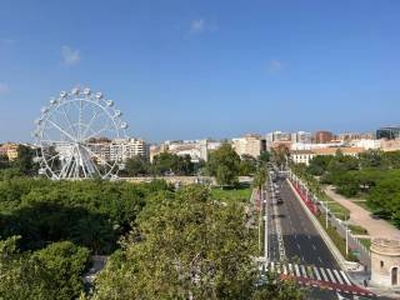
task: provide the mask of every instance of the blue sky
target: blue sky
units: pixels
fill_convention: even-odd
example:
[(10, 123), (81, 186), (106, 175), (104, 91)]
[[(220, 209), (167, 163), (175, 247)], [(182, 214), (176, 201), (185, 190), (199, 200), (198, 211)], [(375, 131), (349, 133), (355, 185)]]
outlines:
[(115, 101), (130, 125), (130, 134), (154, 141), (169, 139), (216, 138), (239, 136), (248, 132), (264, 133), (274, 130), (293, 130), (372, 131), (382, 125), (400, 124), (400, 0), (324, 1), (188, 0), (129, 0), (100, 1), (2, 0), (0, 6), (0, 141), (12, 140), (29, 141), (34, 119), (38, 117), (42, 106), (61, 90), (83, 85), (102, 91)]

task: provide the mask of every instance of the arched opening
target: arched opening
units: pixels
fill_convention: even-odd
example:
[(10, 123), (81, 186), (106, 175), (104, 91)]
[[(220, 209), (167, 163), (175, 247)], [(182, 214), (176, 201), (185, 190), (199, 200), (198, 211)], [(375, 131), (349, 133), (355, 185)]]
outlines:
[(399, 285), (398, 284), (398, 267), (393, 267), (391, 271), (391, 281), (393, 286)]

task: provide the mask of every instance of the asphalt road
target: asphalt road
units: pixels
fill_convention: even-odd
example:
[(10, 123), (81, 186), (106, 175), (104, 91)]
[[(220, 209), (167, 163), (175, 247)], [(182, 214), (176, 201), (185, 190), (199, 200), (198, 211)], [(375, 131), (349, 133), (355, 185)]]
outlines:
[[(340, 270), (340, 268), (335, 259), (305, 212), (286, 180), (282, 178), (276, 181), (279, 187), (278, 197), (282, 200), (280, 205), (274, 201), (268, 201), (268, 206), (278, 205), (278, 216), (272, 214), (271, 218), (279, 218), (280, 223), (283, 236), (287, 259), (292, 262), (303, 265), (314, 265), (320, 267)], [(312, 288), (307, 290), (307, 299), (342, 300), (352, 300), (379, 299), (375, 297), (367, 297), (355, 296), (343, 293), (339, 293), (335, 291), (323, 290), (316, 288)], [(278, 261), (278, 251), (271, 251), (272, 256)]]
[(335, 269), (339, 269), (339, 266), (328, 248), (303, 209), (301, 205), (286, 180), (280, 179), (278, 183), (280, 187), (280, 196), (283, 201), (283, 203), (279, 205), (279, 214), (286, 251), (286, 255), (289, 261), (294, 261), (297, 263), (307, 265), (314, 265), (320, 267)]

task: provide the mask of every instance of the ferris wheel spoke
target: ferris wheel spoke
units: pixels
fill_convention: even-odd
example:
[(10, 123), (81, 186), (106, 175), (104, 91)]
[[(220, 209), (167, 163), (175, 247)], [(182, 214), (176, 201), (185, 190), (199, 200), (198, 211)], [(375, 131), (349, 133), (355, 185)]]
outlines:
[(71, 160), (67, 170), (66, 177), (69, 178), (73, 178), (75, 177), (74, 173), (76, 166), (76, 160), (71, 158)]
[(109, 128), (109, 124), (106, 125), (108, 126), (103, 127), (103, 128), (87, 137), (85, 137), (84, 141), (87, 141), (93, 138), (94, 138), (100, 134), (105, 131)]
[(82, 140), (87, 140), (86, 134), (87, 136), (88, 132), (92, 126), (94, 121), (97, 117), (99, 113), (100, 112), (101, 112), (100, 110), (96, 110), (96, 111), (93, 115), (88, 124), (86, 129), (85, 130), (82, 135), (83, 136)]
[(48, 121), (51, 125), (58, 130), (63, 134), (74, 142), (77, 140), (69, 134), (69, 133), (62, 129), (59, 125), (52, 121), (53, 120), (48, 119)]
[(68, 173), (69, 167), (70, 166), (72, 162), (72, 158), (70, 157), (68, 157), (66, 161), (66, 162), (63, 163), (62, 166), (59, 176), (61, 178), (66, 178), (68, 177)]
[(59, 153), (56, 154), (47, 159), (48, 163), (49, 162), (62, 155)]
[(114, 166), (110, 165), (107, 161), (97, 154), (92, 151), (89, 147), (83, 146), (83, 149), (84, 147), (86, 151), (90, 152), (91, 156), (92, 155), (101, 161), (111, 169), (113, 169)]
[(104, 177), (103, 176), (99, 170), (95, 162), (90, 159), (89, 158), (88, 162), (91, 166), (96, 173), (97, 171), (97, 173), (100, 177)]
[(80, 156), (83, 163), (82, 162), (82, 167), (85, 177), (89, 177), (92, 178), (94, 173), (96, 173), (96, 171), (94, 167), (93, 168), (93, 163), (89, 156), (87, 152), (87, 150), (81, 146), (81, 148), (83, 148), (82, 151), (79, 151)]
[(69, 141), (59, 141), (48, 139), (43, 139), (41, 140), (43, 144), (55, 145), (60, 144), (69, 144), (70, 146), (71, 142)]
[(73, 130), (73, 134), (76, 136), (77, 134), (75, 129), (65, 109), (65, 107), (66, 106), (62, 105), (62, 109), (63, 113), (64, 116), (67, 121), (68, 124), (71, 129), (72, 132)]

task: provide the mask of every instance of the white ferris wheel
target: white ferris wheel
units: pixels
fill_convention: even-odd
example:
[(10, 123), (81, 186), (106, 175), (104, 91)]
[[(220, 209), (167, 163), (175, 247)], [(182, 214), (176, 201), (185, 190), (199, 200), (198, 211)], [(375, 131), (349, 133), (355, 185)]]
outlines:
[(39, 173), (55, 180), (67, 179), (98, 178), (104, 179), (117, 177), (118, 170), (122, 168), (122, 145), (113, 141), (120, 139), (126, 139), (125, 131), (129, 125), (121, 119), (122, 112), (114, 107), (114, 101), (106, 99), (101, 92), (93, 92), (88, 88), (81, 89), (75, 88), (70, 91), (61, 91), (58, 97), (51, 98), (49, 104), (41, 109), (41, 115), (35, 122), (36, 127), (33, 134), (39, 147), (37, 160), (40, 164)]

